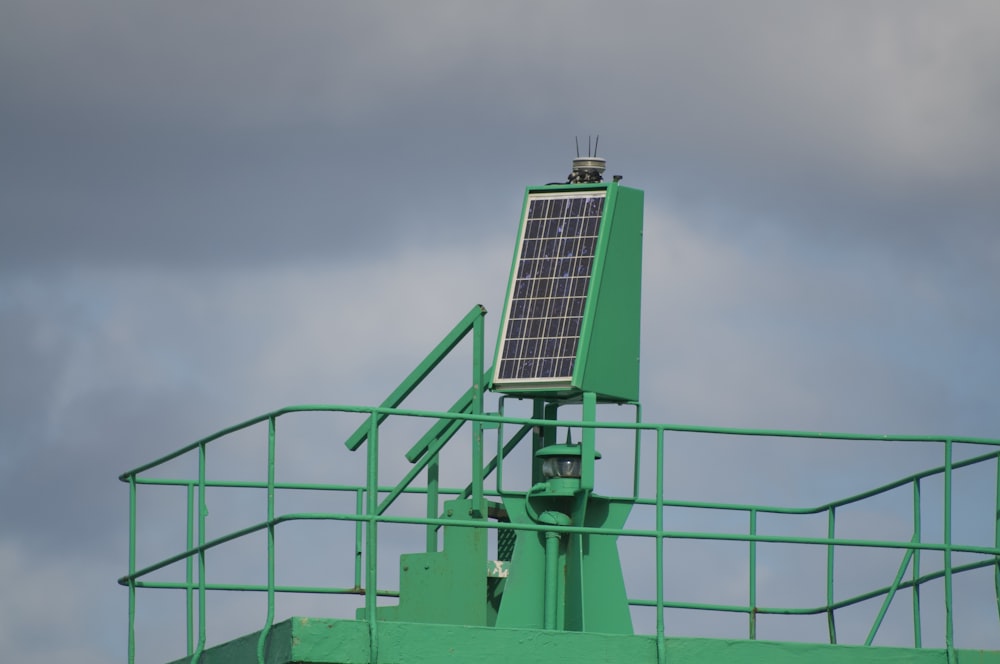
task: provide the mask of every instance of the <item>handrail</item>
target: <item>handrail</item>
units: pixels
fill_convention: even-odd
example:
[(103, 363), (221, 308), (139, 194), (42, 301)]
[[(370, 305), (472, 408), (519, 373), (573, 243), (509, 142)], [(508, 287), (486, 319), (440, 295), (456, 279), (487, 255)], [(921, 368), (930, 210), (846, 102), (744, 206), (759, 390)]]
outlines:
[[(395, 408), (412, 392), (465, 337), (469, 332), (474, 330), (477, 321), (481, 321), (487, 312), (483, 306), (477, 304), (469, 312), (452, 330), (400, 384), (381, 404), (381, 408)], [(369, 425), (365, 423), (359, 427), (348, 439), (344, 444), (349, 450), (356, 451), (363, 443), (367, 437)], [(388, 415), (388, 411), (380, 414), (376, 424), (381, 424)]]
[[(736, 612), (749, 615), (749, 638), (756, 638), (757, 618), (763, 615), (828, 615), (831, 643), (837, 643), (834, 615), (840, 609), (880, 597), (884, 600), (865, 642), (872, 643), (888, 606), (901, 591), (912, 589), (914, 604), (914, 647), (922, 647), (919, 588), (926, 583), (944, 578), (946, 614), (945, 637), (948, 648), (955, 648), (951, 620), (951, 579), (957, 574), (990, 567), (1000, 570), (1000, 525), (992, 547), (953, 541), (946, 523), (944, 542), (920, 541), (920, 482), (935, 476), (945, 476), (945, 516), (950, 520), (951, 476), (956, 470), (1000, 459), (1000, 439), (896, 436), (737, 429), (648, 423), (551, 420), (462, 412), (435, 412), (386, 407), (303, 405), (282, 408), (217, 432), (160, 459), (122, 474), (121, 479), (130, 486), (130, 538), (129, 572), (118, 581), (129, 589), (130, 661), (134, 661), (135, 596), (138, 589), (175, 589), (187, 592), (188, 646), (190, 661), (197, 661), (206, 646), (205, 599), (208, 592), (245, 591), (266, 593), (267, 617), (258, 642), (259, 661), (263, 661), (264, 642), (274, 620), (274, 596), (279, 593), (304, 593), (365, 596), (365, 606), (373, 608), (376, 597), (397, 597), (398, 590), (378, 587), (374, 569), (379, 524), (414, 524), (433, 530), (444, 525), (613, 535), (625, 538), (654, 538), (658, 562), (655, 598), (634, 597), (630, 605), (657, 610), (657, 644), (663, 646), (663, 609)], [(378, 483), (378, 423), (389, 416), (431, 419), (446, 430), (470, 422), (519, 426), (508, 440), (498, 440), (498, 455), (477, 470), (480, 481), (502, 466), (504, 456), (535, 427), (583, 427), (656, 433), (657, 483), (654, 496), (610, 498), (655, 507), (655, 528), (594, 529), (584, 527), (522, 524), (405, 516), (387, 513), (391, 497), (409, 493), (428, 494), (429, 505), (437, 505), (437, 494), (470, 496), (474, 485), (458, 488), (411, 486), (414, 472), (393, 486)], [(945, 463), (848, 497), (810, 507), (792, 507), (679, 500), (664, 498), (663, 463), (667, 434), (679, 433), (790, 437), (805, 439), (847, 439), (861, 441), (937, 442), (946, 448)], [(364, 484), (330, 484), (311, 482), (282, 482), (275, 479), (273, 466), (278, 447), (276, 420), (295, 413), (316, 412), (366, 414), (369, 476)], [(275, 541), (284, 523), (309, 521), (352, 521), (367, 537), (364, 550), (358, 542), (355, 581), (351, 586), (308, 587), (276, 583), (273, 570)], [(747, 605), (723, 605), (678, 601), (668, 596), (663, 585), (663, 543), (680, 540), (744, 542), (750, 547), (749, 592)], [(756, 546), (760, 543), (828, 547), (827, 583), (829, 590), (825, 605), (809, 607), (758, 606)], [(137, 491), (144, 486), (178, 486), (187, 488), (188, 540), (183, 550), (138, 569), (136, 555)], [(914, 533), (908, 541), (872, 540), (837, 537), (835, 526), (836, 510), (908, 485), (914, 486)], [(219, 480), (207, 476), (206, 453), (215, 441), (264, 421), (268, 423), (268, 472), (266, 481)], [(845, 599), (834, 597), (833, 552), (848, 546), (902, 551), (902, 560), (889, 584)], [(267, 534), (268, 574), (267, 583), (243, 584), (209, 583), (206, 575), (207, 555), (223, 544), (260, 532)], [(205, 529), (205, 491), (209, 489), (243, 488), (267, 491), (267, 519), (209, 539)], [(751, 516), (748, 532), (700, 532), (664, 529), (663, 512), (668, 509), (703, 509), (744, 512)], [(275, 493), (292, 490), (352, 493), (359, 498), (353, 513), (321, 512), (274, 513)], [(817, 514), (828, 513), (827, 538), (758, 533), (756, 517), (763, 513), (786, 516)], [(176, 479), (144, 476), (160, 465), (187, 453), (198, 453), (198, 478)], [(952, 460), (951, 449), (959, 441), (993, 448), (989, 452), (957, 461)], [(151, 580), (148, 576), (178, 563), (186, 566), (185, 582)], [(941, 551), (945, 559), (942, 569), (919, 570), (921, 551)], [(422, 450), (416, 472), (437, 458), (443, 441)], [(981, 559), (952, 564), (954, 554), (977, 555)], [(372, 612), (368, 612), (373, 648), (377, 641), (377, 629)], [(498, 490), (485, 490), (482, 495), (503, 497)], [(996, 591), (1000, 608), (1000, 582)], [(912, 578), (903, 578), (909, 567)], [(191, 621), (197, 612), (197, 628)]]

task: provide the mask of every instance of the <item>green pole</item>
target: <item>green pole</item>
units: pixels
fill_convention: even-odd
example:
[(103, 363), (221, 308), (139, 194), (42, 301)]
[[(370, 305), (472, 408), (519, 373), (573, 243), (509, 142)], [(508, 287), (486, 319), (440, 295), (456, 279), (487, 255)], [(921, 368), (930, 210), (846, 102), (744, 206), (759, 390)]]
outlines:
[(664, 609), (664, 526), (663, 519), (664, 497), (664, 431), (661, 427), (656, 429), (656, 457), (657, 461), (656, 470), (656, 535), (655, 539), (656, 557), (656, 619), (657, 663), (661, 664), (666, 661), (665, 642)]
[[(439, 467), (440, 463), (436, 451), (427, 462), (427, 481), (426, 514), (429, 519), (436, 518), (439, 514)], [(437, 551), (437, 527), (431, 523), (426, 526), (426, 549), (428, 553)]]
[[(594, 468), (596, 443), (595, 445), (596, 429), (588, 426), (583, 429), (582, 436), (582, 449), (581, 488), (586, 492), (593, 491), (595, 484), (595, 473)], [(583, 392), (582, 421), (588, 423), (596, 422), (596, 392)]]
[[(1000, 550), (1000, 454), (997, 457), (997, 468), (996, 475), (997, 479), (996, 496), (996, 514), (997, 516), (995, 530), (995, 545), (996, 549)], [(997, 601), (998, 617), (1000, 617), (1000, 555), (996, 559), (994, 579), (995, 589), (995, 596)]]
[(264, 627), (261, 631), (257, 645), (257, 656), (258, 664), (265, 664), (265, 645), (274, 620), (275, 588), (275, 551), (274, 528), (275, 468), (276, 418), (273, 416), (268, 419), (268, 456), (267, 479), (267, 613)]
[(136, 484), (134, 475), (129, 475), (129, 606), (128, 649), (128, 658), (129, 664), (134, 664), (135, 652), (135, 625), (136, 591), (134, 578), (136, 562)]
[[(187, 628), (187, 644), (186, 654), (191, 655), (194, 651), (194, 582), (193, 578), (194, 558), (190, 555), (185, 558), (185, 585)], [(195, 504), (194, 483), (187, 483), (187, 526), (186, 543), (188, 552), (194, 547)]]
[[(364, 521), (359, 518), (355, 523), (355, 560), (354, 589), (359, 590), (363, 587), (362, 576), (362, 559), (363, 553)], [(365, 490), (360, 488), (356, 492), (356, 506), (355, 504), (356, 515), (360, 517), (364, 514), (365, 506)]]
[[(472, 423), (472, 509), (472, 516), (479, 518), (483, 517), (486, 513), (483, 491), (483, 423), (475, 419)], [(480, 315), (473, 320), (473, 345), (472, 378), (473, 384), (472, 415), (482, 415), (484, 399), (483, 381), (484, 343), (484, 317)]]
[[(751, 539), (749, 543), (749, 601), (750, 605), (749, 626), (749, 636), (750, 640), (756, 640), (757, 595), (757, 580), (756, 576), (757, 568), (756, 559), (757, 549), (755, 540)], [(750, 512), (750, 534), (752, 537), (757, 535), (757, 510), (751, 507)]]
[(953, 447), (951, 439), (947, 439), (945, 443), (944, 484), (944, 524), (945, 610), (945, 641), (949, 662), (953, 664), (955, 660), (953, 623), (953, 602), (952, 535), (952, 459)]
[[(634, 453), (633, 482), (633, 499), (638, 500), (640, 493), (641, 442), (642, 429), (636, 428), (635, 432)], [(642, 411), (641, 404), (635, 402), (635, 423), (639, 425), (642, 421)]]
[[(920, 612), (920, 585), (917, 581), (920, 577), (920, 556), (922, 551), (915, 547), (912, 565), (912, 578), (913, 584), (912, 589), (914, 632), (914, 648), (922, 648), (922, 626)], [(919, 544), (922, 540), (921, 517), (921, 488), (919, 479), (915, 479), (913, 483), (914, 541)]]
[(560, 533), (553, 531), (545, 531), (545, 541), (544, 558), (545, 564), (544, 601), (544, 629), (553, 630), (557, 628), (558, 569)]
[(198, 446), (198, 538), (199, 554), (198, 558), (199, 570), (198, 586), (199, 608), (199, 635), (197, 647), (191, 658), (191, 664), (197, 664), (204, 649), (207, 637), (206, 600), (206, 551), (205, 547), (207, 507), (206, 500), (206, 466), (207, 444), (203, 443)]
[[(835, 547), (832, 543), (828, 545), (827, 552), (827, 613), (829, 637), (831, 644), (837, 644), (837, 639), (834, 608), (834, 563)], [(834, 507), (830, 506), (828, 510), (828, 540), (835, 540), (835, 534), (836, 512)]]
[(366, 521), (367, 525), (366, 558), (365, 602), (369, 633), (370, 662), (374, 664), (378, 658), (378, 635), (376, 614), (377, 588), (377, 557), (378, 461), (378, 432), (379, 416), (375, 410), (370, 416), (367, 438), (367, 492)]

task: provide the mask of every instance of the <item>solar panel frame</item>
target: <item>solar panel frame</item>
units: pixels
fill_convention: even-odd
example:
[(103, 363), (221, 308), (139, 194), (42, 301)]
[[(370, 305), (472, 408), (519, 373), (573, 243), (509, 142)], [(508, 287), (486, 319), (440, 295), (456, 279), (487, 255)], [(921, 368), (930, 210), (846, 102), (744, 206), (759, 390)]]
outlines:
[(563, 389), (572, 387), (579, 359), (587, 312), (587, 305), (599, 257), (599, 244), (608, 208), (608, 192), (604, 186), (552, 191), (529, 191), (526, 197), (498, 347), (493, 384), (499, 389)]

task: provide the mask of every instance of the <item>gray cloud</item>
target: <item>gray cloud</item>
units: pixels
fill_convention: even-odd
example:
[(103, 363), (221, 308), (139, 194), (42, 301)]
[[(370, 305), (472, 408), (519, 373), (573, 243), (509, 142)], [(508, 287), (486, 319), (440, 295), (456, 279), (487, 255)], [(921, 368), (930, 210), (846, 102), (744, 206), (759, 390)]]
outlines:
[[(927, 257), (935, 252), (992, 261), (999, 242), (994, 226), (1000, 146), (990, 129), (997, 114), (1000, 52), (987, 27), (1000, 21), (993, 9), (971, 4), (962, 12), (933, 6), (817, 8), (775, 3), (755, 6), (642, 6), (645, 21), (626, 11), (610, 14), (556, 4), (533, 8), (528, 24), (517, 7), (413, 6), (388, 12), (376, 6), (315, 5), (292, 12), (262, 4), (231, 13), (215, 8), (87, 8), (45, 13), (34, 5), (17, 7), (7, 29), (4, 77), (17, 91), (5, 114), (20, 129), (6, 140), (4, 174), (16, 186), (5, 204), (7, 264), (38, 260), (169, 262), (312, 260), (361, 252), (375, 238), (419, 243), (426, 229), (482, 235), (503, 209), (500, 193), (564, 176), (572, 135), (603, 133), (611, 167), (701, 222), (731, 231), (764, 223), (808, 240), (852, 246), (859, 235), (887, 251)], [(413, 200), (428, 188), (462, 181), (462, 191), (431, 210)], [(377, 184), (390, 188), (390, 194), (359, 195)]]

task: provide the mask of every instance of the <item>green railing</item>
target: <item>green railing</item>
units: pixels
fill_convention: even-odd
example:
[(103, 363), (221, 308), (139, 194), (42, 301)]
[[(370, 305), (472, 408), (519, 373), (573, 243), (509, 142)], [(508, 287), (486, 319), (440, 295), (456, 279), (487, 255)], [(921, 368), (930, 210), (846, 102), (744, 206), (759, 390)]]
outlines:
[[(266, 593), (266, 615), (260, 640), (261, 648), (275, 619), (275, 593), (363, 595), (366, 615), (373, 618), (377, 596), (392, 597), (397, 593), (377, 586), (378, 524), (420, 524), (432, 531), (445, 524), (502, 529), (515, 527), (506, 523), (475, 521), (461, 522), (440, 520), (436, 496), (425, 517), (401, 516), (387, 513), (398, 495), (423, 492), (430, 496), (470, 494), (473, 487), (503, 468), (503, 457), (535, 426), (636, 430), (655, 437), (656, 473), (654, 498), (621, 497), (655, 509), (655, 528), (609, 530), (569, 527), (560, 530), (573, 533), (605, 532), (622, 536), (620, 547), (627, 547), (629, 538), (653, 538), (656, 548), (656, 597), (631, 599), (633, 606), (655, 608), (657, 636), (665, 635), (664, 609), (679, 609), (743, 613), (749, 617), (748, 639), (755, 639), (758, 615), (827, 615), (830, 643), (837, 643), (836, 611), (881, 596), (883, 603), (864, 643), (872, 644), (888, 608), (901, 590), (912, 590), (914, 648), (922, 645), (920, 587), (928, 582), (944, 579), (945, 647), (954, 649), (952, 580), (956, 574), (992, 566), (1000, 598), (1000, 520), (994, 532), (994, 546), (973, 546), (952, 541), (952, 488), (954, 471), (979, 464), (1000, 464), (1000, 441), (987, 439), (881, 436), (712, 428), (656, 424), (600, 423), (513, 418), (497, 415), (341, 406), (314, 405), (284, 408), (255, 418), (198, 441), (173, 454), (120, 476), (130, 487), (129, 572), (119, 582), (129, 588), (129, 658), (134, 661), (134, 627), (137, 590), (155, 588), (185, 591), (187, 610), (187, 652), (195, 662), (207, 643), (206, 596), (215, 591), (254, 591)], [(669, 500), (664, 497), (664, 457), (668, 436), (681, 433), (851, 440), (939, 443), (943, 450), (943, 464), (852, 497), (809, 508)], [(473, 467), (484, 470), (470, 473), (470, 487), (445, 489), (432, 482), (412, 488), (413, 472), (396, 485), (379, 484), (379, 422), (387, 417), (431, 419), (435, 424), (471, 422), (498, 430), (497, 454), (486, 466), (473, 454)], [(367, 461), (364, 485), (281, 482), (275, 480), (278, 447), (277, 420), (300, 412), (363, 413), (367, 420)], [(748, 604), (728, 605), (672, 601), (664, 582), (664, 541), (687, 540), (743, 542), (748, 543)], [(338, 521), (355, 523), (355, 564), (353, 584), (337, 587), (276, 585), (275, 580), (275, 537), (279, 525), (304, 521)], [(757, 546), (762, 543), (827, 547), (826, 604), (810, 608), (768, 607), (757, 605)], [(179, 552), (140, 568), (136, 559), (137, 492), (139, 486), (174, 486), (186, 488), (187, 542)], [(908, 485), (913, 489), (913, 535), (907, 541), (837, 538), (837, 512), (843, 508)], [(239, 431), (267, 423), (267, 481), (210, 480), (206, 454), (213, 443)], [(882, 586), (847, 599), (835, 599), (835, 555), (841, 547), (864, 547), (898, 551), (901, 557), (897, 573)], [(211, 552), (222, 544), (259, 532), (267, 533), (267, 582), (256, 584), (209, 583), (207, 563)], [(240, 488), (267, 491), (265, 520), (209, 539), (206, 528), (206, 491), (211, 488)], [(664, 530), (664, 511), (680, 508), (737, 512), (748, 515), (746, 532), (694, 532)], [(275, 494), (282, 491), (342, 492), (355, 495), (355, 511), (275, 514)], [(790, 515), (827, 514), (827, 537), (772, 535), (758, 533), (757, 520), (761, 514)], [(937, 476), (943, 477), (943, 542), (929, 542), (922, 539), (921, 483)], [(160, 466), (185, 454), (197, 455), (197, 478), (187, 479), (147, 477)], [(156, 581), (147, 579), (155, 572), (180, 563), (186, 567), (184, 582)], [(987, 453), (953, 462), (955, 444), (974, 444), (990, 449)], [(943, 554), (943, 567), (928, 572), (921, 569), (921, 552), (934, 551)], [(953, 565), (953, 556), (958, 553), (979, 557), (971, 562)], [(1000, 518), (1000, 485), (993, 504), (985, 507)], [(421, 461), (437, 455), (444, 445), (439, 438)], [(504, 426), (516, 425), (518, 431), (506, 441), (501, 437)], [(553, 530), (553, 526), (516, 525), (517, 530)], [(505, 490), (500, 486), (481, 495), (502, 496)]]
[[(759, 615), (809, 615), (826, 617), (829, 644), (838, 644), (836, 612), (880, 597), (882, 603), (863, 643), (872, 645), (890, 606), (907, 589), (911, 598), (913, 647), (924, 645), (921, 588), (943, 579), (943, 642), (949, 653), (955, 652), (953, 577), (992, 566), (996, 607), (1000, 612), (1000, 439), (888, 436), (701, 427), (633, 422), (557, 421), (553, 405), (534, 401), (531, 418), (505, 416), (507, 397), (499, 398), (497, 414), (484, 412), (484, 388), (490, 373), (483, 368), (483, 308), (476, 306), (380, 407), (305, 405), (276, 410), (218, 432), (120, 476), (129, 487), (129, 572), (119, 580), (129, 591), (129, 662), (135, 662), (137, 590), (155, 589), (183, 592), (187, 659), (197, 663), (208, 642), (208, 598), (211, 593), (261, 593), (263, 624), (249, 625), (247, 632), (259, 630), (257, 661), (264, 662), (264, 647), (276, 617), (276, 597), (280, 594), (353, 597), (363, 606), (373, 648), (377, 647), (376, 599), (398, 597), (398, 590), (379, 587), (379, 527), (398, 523), (425, 527), (427, 552), (437, 550), (438, 530), (447, 524), (483, 528), (615, 534), (623, 551), (637, 540), (655, 544), (655, 596), (629, 599), (636, 611), (654, 611), (658, 652), (663, 656), (667, 610), (721, 612), (747, 615), (747, 639), (757, 639)], [(863, 441), (867, 443), (935, 444), (941, 449), (941, 464), (850, 497), (806, 508), (667, 499), (664, 460), (669, 446), (691, 435)], [(487, 512), (488, 500), (517, 491), (504, 485), (504, 461), (538, 427), (593, 429), (598, 436), (634, 438), (632, 493), (615, 499), (653, 511), (653, 528), (602, 529), (440, 518), (444, 496), (468, 496), (481, 516)], [(712, 604), (677, 600), (665, 579), (665, 543), (696, 541), (746, 544), (746, 604)], [(344, 458), (357, 463), (363, 482), (290, 482), (277, 480), (279, 453), (292, 454), (300, 439), (279, 440), (277, 423), (280, 418), (305, 417), (307, 413), (322, 413), (324, 417), (364, 419), (346, 438), (346, 451), (333, 441)], [(334, 522), (353, 531), (352, 574), (340, 585), (293, 585), (276, 583), (276, 538), (283, 526), (297, 523), (325, 527)], [(825, 602), (813, 607), (762, 606), (758, 601), (760, 578), (758, 547), (763, 544), (825, 548)], [(183, 489), (184, 544), (156, 561), (139, 565), (139, 488), (172, 487)], [(907, 487), (912, 491), (912, 534), (904, 540), (838, 537), (837, 515), (849, 507)], [(984, 509), (993, 528), (992, 545), (953, 542), (953, 487), (955, 470), (990, 464), (997, 485)], [(446, 413), (403, 409), (398, 406), (469, 333), (473, 332), (472, 386)], [(879, 586), (847, 598), (838, 598), (836, 567), (837, 553), (846, 548), (878, 549), (899, 554), (899, 567)], [(266, 426), (266, 469), (257, 480), (224, 480), (224, 467), (209, 473), (208, 451)], [(262, 521), (208, 535), (209, 491), (250, 490), (267, 494)], [(228, 560), (223, 545), (248, 541), (259, 533), (265, 538), (266, 581), (251, 584), (210, 581), (209, 559), (225, 570)], [(678, 510), (707, 510), (742, 515), (747, 527), (736, 532), (702, 532), (666, 529), (666, 513)], [(826, 537), (766, 534), (757, 527), (760, 516), (826, 515)], [(441, 486), (441, 452), (464, 426), (472, 431), (468, 467), (451, 487)], [(277, 513), (279, 494), (347, 496), (352, 509)], [(940, 510), (942, 541), (928, 541), (922, 533), (927, 511), (921, 489), (939, 477), (943, 482)], [(424, 516), (409, 515), (398, 505), (401, 496), (424, 496)], [(651, 492), (641, 480), (651, 474), (640, 455), (651, 445), (655, 448), (655, 477)], [(386, 426), (402, 422), (430, 424), (425, 433), (386, 431)], [(185, 479), (161, 476), (177, 464), (193, 458), (192, 470)], [(955, 461), (955, 446), (979, 446), (986, 452)], [(484, 431), (495, 432), (495, 452), (488, 462), (484, 454)], [(922, 554), (933, 551), (942, 564), (928, 571)], [(157, 574), (178, 570), (184, 580), (161, 580)], [(400, 456), (399, 440), (418, 440)], [(397, 469), (403, 457), (412, 465), (404, 474)], [(390, 468), (401, 478), (385, 483)], [(392, 458), (381, 458), (382, 451), (393, 451)]]

